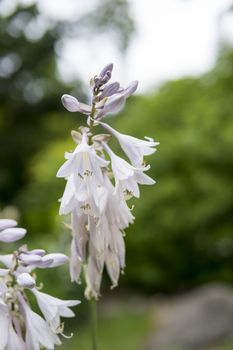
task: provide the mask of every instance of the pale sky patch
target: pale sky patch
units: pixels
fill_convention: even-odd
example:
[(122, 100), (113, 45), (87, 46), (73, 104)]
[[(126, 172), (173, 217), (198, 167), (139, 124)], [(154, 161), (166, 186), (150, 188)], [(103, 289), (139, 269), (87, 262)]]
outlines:
[[(137, 31), (125, 56), (120, 54), (115, 40), (109, 33), (103, 34), (97, 34), (87, 37), (80, 37), (62, 42), (62, 50), (60, 50), (59, 69), (62, 77), (66, 80), (81, 78), (84, 82), (88, 82), (91, 76), (99, 72), (103, 66), (110, 62), (115, 64), (113, 79), (120, 80), (125, 86), (129, 81), (137, 79), (140, 81), (139, 88), (140, 92), (149, 90), (165, 81), (189, 75), (199, 75), (210, 69), (215, 64), (219, 39), (223, 38), (227, 41), (233, 43), (233, 14), (226, 14), (226, 10), (233, 4), (233, 0), (129, 0), (131, 7), (131, 13), (136, 25)], [(75, 20), (93, 9), (99, 0), (80, 1), (76, 0), (37, 0), (41, 12), (50, 18), (64, 20)], [(7, 13), (17, 1), (28, 4), (36, 0), (4, 0), (1, 4), (1, 8)]]

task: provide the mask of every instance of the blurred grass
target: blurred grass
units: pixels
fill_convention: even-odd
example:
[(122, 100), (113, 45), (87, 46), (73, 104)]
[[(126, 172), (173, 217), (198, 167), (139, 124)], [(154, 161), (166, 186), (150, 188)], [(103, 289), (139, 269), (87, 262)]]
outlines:
[[(152, 315), (150, 307), (144, 311), (136, 309), (134, 305), (127, 305), (127, 303), (122, 303), (117, 310), (113, 312), (108, 310), (104, 312), (105, 316), (99, 320), (98, 331), (98, 344), (100, 350), (144, 350), (148, 339), (152, 334), (153, 329), (152, 324)], [(83, 350), (91, 350), (91, 331), (87, 325), (83, 327), (77, 326), (77, 332), (73, 329), (75, 334), (72, 339), (64, 340), (61, 349), (68, 350), (74, 350), (78, 349)], [(222, 344), (202, 348), (202, 350), (233, 350), (233, 342), (228, 340), (223, 340)], [(176, 348), (172, 350), (188, 350), (183, 348), (179, 349)], [(101, 309), (100, 312), (102, 314)]]
[[(99, 345), (99, 349), (104, 350), (117, 350), (121, 349), (134, 350), (141, 350), (147, 336), (150, 324), (149, 312), (139, 312), (136, 310), (125, 310), (124, 306), (117, 314), (106, 316), (99, 321), (98, 331)], [(74, 350), (78, 349), (83, 350), (91, 350), (91, 335), (90, 330), (87, 326), (78, 330), (76, 335), (72, 339), (65, 342), (61, 348), (65, 350)]]

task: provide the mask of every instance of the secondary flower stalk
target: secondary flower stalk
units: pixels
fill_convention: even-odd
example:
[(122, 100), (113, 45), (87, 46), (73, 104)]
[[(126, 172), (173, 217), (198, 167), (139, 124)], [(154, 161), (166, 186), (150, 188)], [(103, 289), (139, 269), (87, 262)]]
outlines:
[[(40, 291), (41, 287), (37, 287), (35, 268), (51, 268), (62, 265), (68, 261), (68, 258), (63, 254), (58, 253), (48, 254), (42, 249), (29, 250), (25, 244), (12, 254), (0, 255), (0, 263), (5, 267), (0, 269), (0, 350), (35, 350), (46, 349), (50, 350), (54, 349), (56, 345), (60, 345), (61, 341), (59, 335), (63, 335), (63, 323), (61, 323), (61, 317), (72, 317), (75, 315), (69, 308), (81, 303), (77, 300), (62, 300), (51, 296)], [(4, 242), (11, 242), (22, 238), (26, 233), (26, 229), (16, 228), (17, 222), (13, 220), (0, 219), (0, 239)], [(43, 317), (32, 310), (27, 296), (30, 293), (34, 294)]]

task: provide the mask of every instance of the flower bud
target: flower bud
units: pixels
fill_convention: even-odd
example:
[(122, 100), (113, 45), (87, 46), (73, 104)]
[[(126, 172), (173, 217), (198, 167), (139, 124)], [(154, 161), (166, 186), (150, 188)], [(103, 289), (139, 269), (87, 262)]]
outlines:
[(28, 265), (34, 265), (40, 262), (42, 258), (41, 257), (41, 256), (34, 254), (21, 253), (19, 256), (19, 259), (23, 264)]
[(2, 230), (13, 227), (17, 225), (17, 222), (15, 220), (9, 219), (0, 219), (0, 230)]
[[(68, 262), (68, 257), (66, 255), (59, 253), (50, 253), (52, 254), (48, 254), (42, 258), (41, 264), (42, 265), (37, 267), (47, 267), (51, 268), (56, 267), (62, 265), (63, 265)], [(48, 262), (50, 263), (46, 266), (43, 266), (43, 262), (46, 265), (46, 262)]]
[(24, 237), (27, 231), (25, 229), (21, 228), (7, 228), (0, 232), (0, 241), (8, 243), (16, 241)]
[(27, 254), (31, 254), (41, 256), (41, 257), (45, 255), (45, 250), (41, 249), (33, 249), (35, 250), (28, 251)]
[(27, 288), (31, 289), (35, 287), (36, 284), (34, 278), (28, 273), (20, 273), (22, 274), (18, 275), (17, 279), (17, 283), (20, 287)]
[(107, 65), (101, 70), (100, 75), (102, 79), (106, 74), (108, 72), (110, 72), (111, 73), (113, 69), (113, 63), (111, 63)]
[(117, 93), (120, 87), (120, 84), (118, 82), (114, 82), (105, 86), (101, 95), (99, 96), (100, 100), (105, 97), (108, 97), (113, 95), (113, 94)]

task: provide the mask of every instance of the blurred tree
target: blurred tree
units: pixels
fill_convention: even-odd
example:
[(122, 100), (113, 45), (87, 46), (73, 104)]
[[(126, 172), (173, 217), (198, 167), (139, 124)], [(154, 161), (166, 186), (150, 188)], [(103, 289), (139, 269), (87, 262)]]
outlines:
[[(133, 23), (128, 14), (128, 5), (126, 0), (101, 0), (91, 13), (86, 14), (75, 21), (58, 21), (50, 20), (39, 12), (37, 3), (29, 6), (16, 1), (9, 2), (2, 0), (0, 4), (0, 44), (1, 48), (0, 57), (0, 158), (1, 162), (0, 175), (0, 203), (5, 204), (13, 199), (19, 189), (30, 181), (30, 173), (27, 166), (33, 154), (50, 141), (63, 135), (64, 125), (70, 125), (72, 121), (72, 116), (62, 118), (57, 126), (57, 119), (53, 116), (61, 109), (59, 101), (61, 94), (68, 89), (83, 95), (80, 82), (76, 80), (68, 86), (60, 78), (57, 71), (57, 57), (56, 52), (59, 42), (72, 35), (78, 38), (83, 32), (83, 26), (91, 32), (106, 31), (113, 28), (118, 40), (121, 50), (126, 48), (133, 30)], [(119, 10), (122, 14), (119, 20)]]

